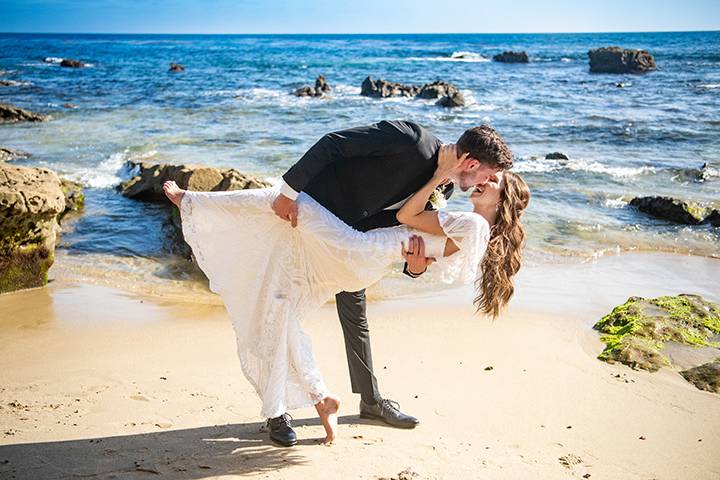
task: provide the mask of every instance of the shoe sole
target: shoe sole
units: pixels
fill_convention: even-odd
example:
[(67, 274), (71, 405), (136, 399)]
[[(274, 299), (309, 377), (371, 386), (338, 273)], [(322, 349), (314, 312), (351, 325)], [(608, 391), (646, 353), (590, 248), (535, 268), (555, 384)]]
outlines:
[(377, 420), (381, 421), (386, 424), (396, 428), (408, 429), (412, 429), (419, 425), (419, 423), (410, 424), (404, 425), (406, 424), (400, 424), (396, 425), (388, 422), (382, 417), (378, 415), (371, 414), (365, 413), (360, 413), (359, 417), (362, 419), (368, 419)]
[(291, 443), (285, 443), (277, 440), (271, 437), (270, 436), (271, 441), (277, 445), (285, 447), (290, 447), (295, 446), (298, 442), (297, 440)]

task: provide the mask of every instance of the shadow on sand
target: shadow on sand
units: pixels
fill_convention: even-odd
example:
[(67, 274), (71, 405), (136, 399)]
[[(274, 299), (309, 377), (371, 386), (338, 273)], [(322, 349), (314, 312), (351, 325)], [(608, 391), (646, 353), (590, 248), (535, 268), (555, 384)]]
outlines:
[[(295, 448), (281, 448), (271, 442), (262, 422), (201, 427), (159, 432), (91, 438), (75, 440), (29, 443), (0, 446), (0, 479), (66, 479), (70, 478), (121, 479), (150, 478), (159, 475), (169, 479), (186, 480), (275, 471), (296, 465), (302, 465), (307, 461), (301, 451)], [(320, 443), (321, 438), (303, 438), (303, 426), (320, 426), (319, 418), (298, 419), (293, 422), (299, 437), (298, 445), (315, 445)], [(344, 416), (339, 418), (339, 424), (370, 424), (380, 426), (379, 422), (362, 420), (357, 416)]]

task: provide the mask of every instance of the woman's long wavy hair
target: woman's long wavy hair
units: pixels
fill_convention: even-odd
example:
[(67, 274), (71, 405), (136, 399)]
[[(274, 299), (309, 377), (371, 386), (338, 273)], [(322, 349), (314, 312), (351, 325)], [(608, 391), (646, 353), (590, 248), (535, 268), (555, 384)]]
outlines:
[(490, 239), (481, 266), (482, 273), (476, 282), (477, 297), (473, 300), (477, 310), (496, 318), (514, 294), (513, 277), (520, 269), (522, 256), (522, 250), (525, 238), (525, 230), (520, 220), (530, 200), (530, 191), (525, 181), (517, 174), (507, 171), (503, 173), (504, 187), (501, 192), (495, 224), (491, 228)]

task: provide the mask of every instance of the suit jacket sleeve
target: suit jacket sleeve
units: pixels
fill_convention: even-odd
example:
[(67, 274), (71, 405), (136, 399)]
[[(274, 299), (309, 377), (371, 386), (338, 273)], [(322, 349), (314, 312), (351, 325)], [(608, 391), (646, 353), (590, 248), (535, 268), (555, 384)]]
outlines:
[(312, 146), (281, 178), (293, 189), (298, 192), (302, 191), (309, 182), (324, 169), (335, 162), (354, 161), (361, 161), (366, 158), (382, 155), (391, 155), (401, 152), (415, 144), (419, 138), (416, 131), (407, 123), (400, 121), (383, 121), (376, 124), (328, 133)]

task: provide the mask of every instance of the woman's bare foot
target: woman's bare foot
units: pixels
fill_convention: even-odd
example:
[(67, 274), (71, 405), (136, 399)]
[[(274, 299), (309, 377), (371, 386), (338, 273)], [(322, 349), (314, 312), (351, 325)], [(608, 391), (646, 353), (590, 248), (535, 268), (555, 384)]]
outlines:
[(339, 399), (333, 395), (329, 395), (315, 405), (316, 409), (319, 415), (326, 432), (326, 437), (322, 444), (329, 445), (336, 439), (337, 425), (337, 413), (339, 409), (340, 403)]
[(163, 190), (165, 194), (170, 200), (174, 204), (180, 209), (181, 200), (185, 192), (186, 191), (179, 188), (175, 181), (166, 181), (163, 185)]

